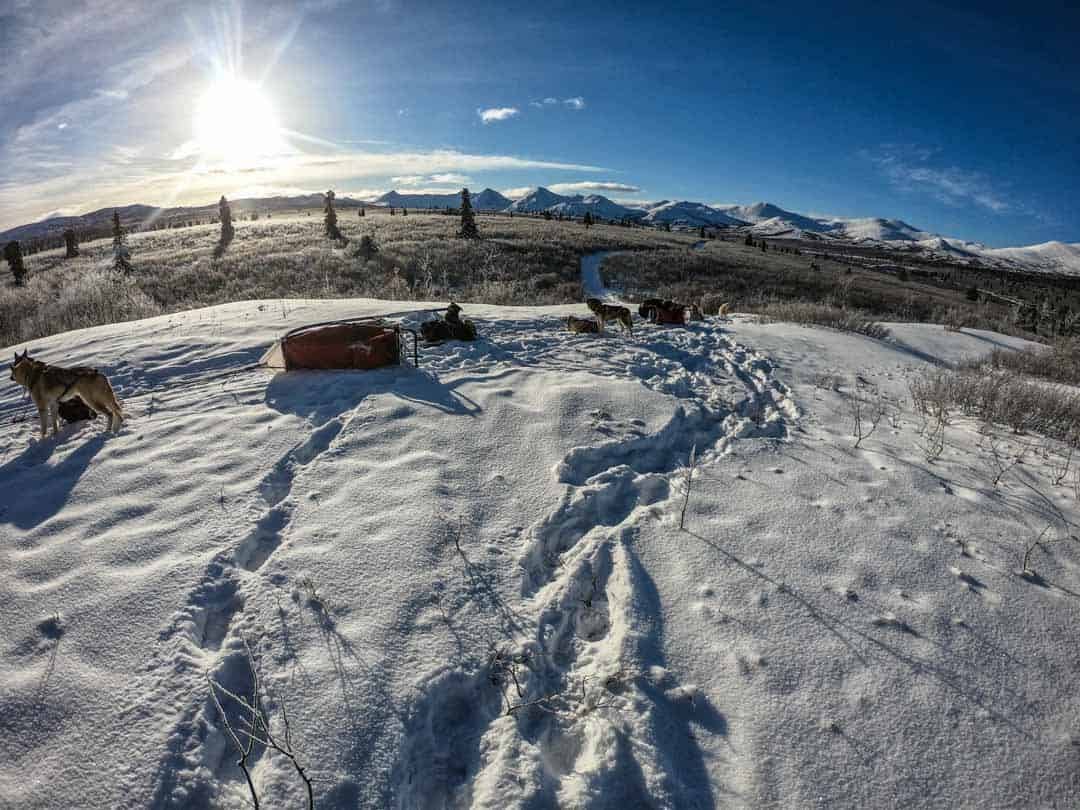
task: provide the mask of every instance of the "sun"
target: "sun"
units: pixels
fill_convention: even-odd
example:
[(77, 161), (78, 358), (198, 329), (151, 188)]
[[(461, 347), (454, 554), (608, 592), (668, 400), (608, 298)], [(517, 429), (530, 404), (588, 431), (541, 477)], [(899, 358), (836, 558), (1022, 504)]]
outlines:
[(194, 119), (195, 141), (201, 159), (205, 162), (237, 168), (253, 161), (281, 153), (285, 146), (277, 116), (272, 103), (260, 86), (249, 80), (233, 76), (226, 76), (216, 79), (196, 103)]

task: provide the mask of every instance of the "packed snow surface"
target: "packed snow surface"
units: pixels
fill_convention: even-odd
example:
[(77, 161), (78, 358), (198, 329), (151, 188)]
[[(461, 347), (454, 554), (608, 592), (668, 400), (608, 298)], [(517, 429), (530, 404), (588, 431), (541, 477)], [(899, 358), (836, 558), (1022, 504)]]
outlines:
[[(1078, 516), (1072, 487), (1052, 484), (1052, 459), (1033, 451), (994, 487), (976, 425), (954, 421), (943, 457), (927, 463), (906, 394), (906, 377), (920, 369), (1021, 342), (990, 333), (895, 324), (891, 341), (739, 318), (668, 329), (637, 322), (633, 337), (567, 334), (560, 319), (585, 307), (521, 308), (465, 305), (482, 338), (423, 349), (420, 368), (271, 374), (253, 365), (272, 341), (293, 326), (339, 317), (404, 310), (406, 326), (426, 317), (415, 303), (354, 300), (247, 302), (59, 335), (28, 346), (47, 362), (97, 366), (109, 375), (130, 417), (118, 435), (106, 435), (98, 419), (39, 442), (30, 405), (12, 382), (0, 394), (0, 591), (5, 619), (0, 630), (0, 797), (19, 808), (248, 807), (247, 790), (209, 693), (208, 676), (238, 694), (252, 691), (245, 640), (258, 663), (261, 703), (277, 724), (286, 705), (295, 751), (311, 776), (319, 808), (1077, 807), (1079, 803), (1080, 554), (1065, 538), (1032, 552), (1033, 576), (1019, 575), (1024, 550), (1037, 536), (1067, 538)], [(254, 781), (265, 807), (303, 807), (302, 785), (284, 756), (257, 745), (251, 757)], [(875, 386), (889, 399), (893, 415), (855, 449), (847, 402)], [(692, 454), (697, 469), (684, 502)], [(1004, 447), (1034, 440), (1004, 436)]]

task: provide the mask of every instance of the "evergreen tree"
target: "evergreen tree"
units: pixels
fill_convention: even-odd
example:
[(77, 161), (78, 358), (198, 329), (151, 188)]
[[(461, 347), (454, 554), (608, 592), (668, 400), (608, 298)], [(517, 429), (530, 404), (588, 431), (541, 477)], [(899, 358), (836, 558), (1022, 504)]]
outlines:
[(744, 244), (749, 247), (754, 247), (755, 245), (752, 235), (748, 234), (747, 235), (744, 240)]
[(702, 225), (699, 229), (699, 238), (703, 240), (706, 239), (706, 231), (704, 225)]
[(395, 215), (395, 209), (392, 205), (390, 208), (390, 215), (393, 216)]
[(15, 286), (22, 286), (26, 273), (23, 261), (23, 256), (20, 243), (16, 240), (12, 240), (5, 245), (4, 250), (4, 258), (7, 262), (14, 277)]
[(361, 237), (359, 245), (354, 255), (362, 259), (366, 262), (380, 252), (377, 244), (371, 235), (366, 234)]
[(130, 252), (127, 243), (127, 234), (121, 223), (118, 211), (114, 209), (112, 232), (113, 240), (114, 270), (127, 274), (131, 273), (133, 268), (130, 262)]
[(335, 195), (332, 190), (328, 190), (325, 195), (325, 216), (324, 220), (325, 226), (325, 231), (328, 238), (335, 240), (342, 240), (343, 236), (338, 227), (336, 212), (334, 208), (334, 203)]
[(591, 212), (586, 211), (583, 217), (583, 223), (586, 229), (590, 228), (594, 223), (593, 218)]
[(219, 215), (221, 228), (219, 240), (214, 252), (215, 258), (219, 258), (224, 252), (234, 237), (235, 233), (232, 222), (231, 209), (224, 194), (219, 201)]
[(461, 223), (458, 235), (460, 238), (473, 239), (478, 239), (480, 236), (475, 220), (469, 192), (467, 188), (463, 188), (461, 194)]
[(407, 208), (403, 207), (402, 208), (402, 216), (406, 216), (407, 214)]
[(364, 217), (366, 216), (365, 211), (365, 207), (361, 206), (358, 213), (358, 217)]
[(70, 228), (65, 230), (63, 235), (65, 243), (66, 251), (65, 258), (73, 258), (79, 256), (77, 237), (74, 229)]

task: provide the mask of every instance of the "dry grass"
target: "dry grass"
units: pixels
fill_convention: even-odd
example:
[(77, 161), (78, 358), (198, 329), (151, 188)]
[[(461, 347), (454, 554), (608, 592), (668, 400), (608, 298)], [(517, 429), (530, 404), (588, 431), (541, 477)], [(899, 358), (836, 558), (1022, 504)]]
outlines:
[(772, 303), (761, 306), (755, 310), (765, 322), (778, 321), (821, 326), (842, 331), (853, 332), (877, 339), (883, 339), (889, 336), (889, 330), (862, 312), (819, 304), (789, 301)]
[[(321, 215), (302, 213), (251, 222), (235, 222), (236, 236), (221, 259), (213, 257), (220, 229), (214, 225), (132, 234), (130, 241), (135, 272), (129, 280), (111, 274), (111, 243), (105, 239), (81, 244), (78, 258), (65, 261), (62, 249), (28, 256), (29, 281), (25, 287), (0, 286), (0, 345), (16, 345), (51, 333), (239, 300), (291, 297), (368, 297), (407, 300), (453, 299), (501, 304), (553, 304), (580, 301), (579, 257), (595, 250), (653, 250), (693, 243), (693, 236), (601, 225), (585, 230), (580, 224), (519, 217), (477, 217), (483, 239), (478, 242), (455, 239), (459, 219), (438, 214), (411, 214), (405, 217), (370, 212), (363, 218), (349, 218), (344, 211), (339, 214), (339, 227), (352, 242), (346, 246), (325, 239)], [(353, 254), (362, 234), (374, 236), (380, 252), (367, 262)]]
[[(995, 349), (986, 360), (985, 364), (996, 370), (1005, 370), (1034, 376), (1058, 383), (1080, 386), (1080, 339), (1064, 339), (1056, 342), (1047, 348), (1032, 348), (1016, 351)], [(982, 361), (975, 366), (983, 366)]]

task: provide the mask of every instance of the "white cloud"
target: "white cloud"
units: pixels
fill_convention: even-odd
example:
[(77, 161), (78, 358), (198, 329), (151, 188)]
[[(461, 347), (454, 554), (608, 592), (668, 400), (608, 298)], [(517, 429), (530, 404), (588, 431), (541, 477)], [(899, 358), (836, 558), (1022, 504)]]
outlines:
[(519, 109), (514, 107), (501, 107), (497, 108), (478, 109), (477, 113), (485, 125), (494, 121), (501, 121), (506, 120), (519, 114)]
[(568, 107), (575, 110), (580, 110), (584, 109), (586, 105), (583, 97), (578, 96), (570, 98), (564, 99), (563, 103)]
[(543, 104), (548, 105), (553, 105), (558, 103), (558, 99), (552, 97), (548, 97), (543, 99)]
[(635, 194), (640, 192), (642, 188), (629, 184), (607, 181), (580, 181), (569, 183), (556, 183), (547, 187), (551, 190), (561, 194), (571, 194), (585, 192), (602, 191)]
[(430, 176), (431, 181), (438, 184), (448, 184), (460, 186), (468, 185), (472, 179), (462, 174), (448, 173), (441, 173), (439, 174), (434, 174)]
[[(196, 157), (181, 161), (110, 153), (46, 175), (0, 177), (0, 230), (39, 218), (46, 209), (40, 201), (49, 201), (49, 209), (77, 207), (81, 210), (137, 202), (154, 205), (209, 204), (225, 193), (234, 197), (237, 189), (274, 188), (339, 188), (381, 185), (393, 177), (444, 177), (469, 177), (492, 172), (540, 171), (609, 172), (609, 168), (505, 155), (472, 154), (449, 150), (380, 153), (348, 152), (284, 155), (264, 165), (235, 172), (199, 168)], [(88, 188), (93, 190), (93, 199), (87, 197)]]
[(965, 170), (955, 166), (932, 166), (928, 162), (935, 152), (926, 148), (898, 145), (886, 145), (876, 152), (862, 151), (862, 156), (870, 160), (894, 187), (904, 191), (925, 193), (948, 205), (957, 206), (967, 203), (973, 203), (996, 213), (1005, 213), (1015, 206), (1001, 192), (994, 188), (990, 180), (981, 173)]
[(468, 185), (472, 179), (463, 174), (449, 173), (438, 173), (427, 175), (413, 175), (395, 176), (391, 178), (392, 184), (411, 188), (427, 184), (463, 186)]
[(535, 187), (517, 187), (513, 188), (509, 188), (501, 190), (501, 194), (506, 197), (512, 199), (519, 199), (527, 195), (534, 190)]

